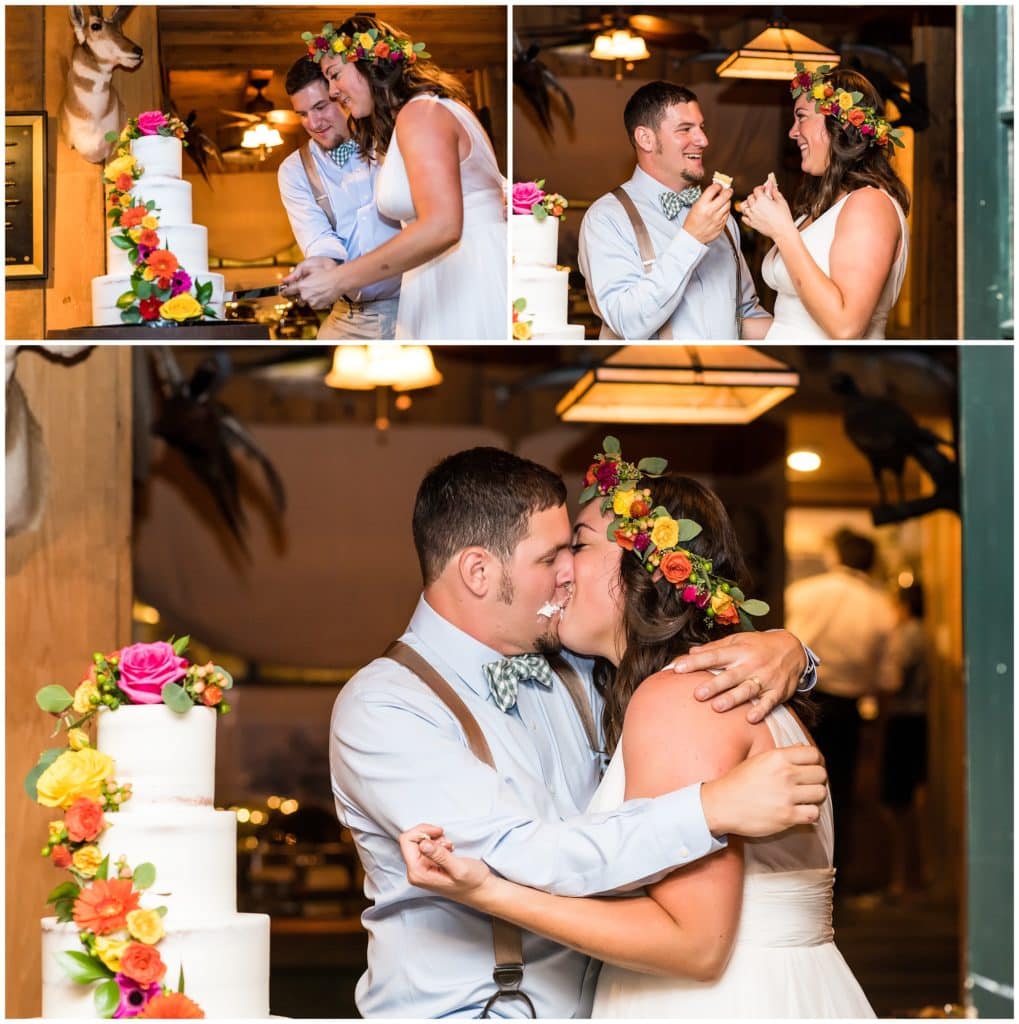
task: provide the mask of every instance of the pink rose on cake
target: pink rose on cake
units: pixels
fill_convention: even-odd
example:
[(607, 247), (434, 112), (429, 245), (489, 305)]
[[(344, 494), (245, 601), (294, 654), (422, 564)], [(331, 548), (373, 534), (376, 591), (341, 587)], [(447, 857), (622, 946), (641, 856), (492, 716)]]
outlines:
[(138, 129), (142, 136), (149, 136), (158, 134), (160, 129), (167, 125), (167, 118), (161, 111), (149, 111), (139, 115), (138, 120)]
[(119, 687), (134, 704), (153, 704), (162, 702), (161, 690), (165, 684), (179, 681), (184, 675), (189, 665), (187, 659), (176, 655), (170, 643), (160, 641), (152, 643), (139, 643), (124, 648), (121, 653)]
[(545, 192), (539, 187), (537, 183), (533, 182), (519, 182), (514, 184), (512, 190), (512, 207), (515, 214), (525, 215), (531, 213), (534, 206), (544, 198)]

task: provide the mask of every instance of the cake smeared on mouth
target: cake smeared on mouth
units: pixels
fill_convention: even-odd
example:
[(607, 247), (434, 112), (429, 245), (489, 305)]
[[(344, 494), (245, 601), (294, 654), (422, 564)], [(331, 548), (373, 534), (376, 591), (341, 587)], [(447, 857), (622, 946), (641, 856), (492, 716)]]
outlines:
[(551, 620), (552, 616), (558, 613), (562, 616), (571, 598), (573, 585), (568, 583), (565, 587), (565, 595), (561, 601), (557, 602), (547, 602), (538, 609), (537, 614)]

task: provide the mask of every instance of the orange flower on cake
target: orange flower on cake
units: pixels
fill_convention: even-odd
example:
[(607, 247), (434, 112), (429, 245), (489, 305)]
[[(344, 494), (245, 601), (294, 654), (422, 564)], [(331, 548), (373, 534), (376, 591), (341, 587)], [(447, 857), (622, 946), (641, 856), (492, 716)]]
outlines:
[(145, 206), (133, 206), (123, 211), (120, 217), (120, 226), (123, 228), (132, 228), (141, 225), (148, 212)]
[(125, 928), (127, 914), (138, 908), (139, 895), (130, 880), (122, 879), (107, 880), (97, 879), (83, 889), (74, 903), (73, 920), (80, 929), (91, 931), (97, 935), (106, 935)]
[(202, 703), (209, 707), (213, 707), (219, 704), (222, 700), (223, 693), (221, 688), (213, 684), (205, 687), (202, 691), (200, 697)]
[(203, 311), (200, 303), (189, 293), (181, 293), (161, 305), (160, 314), (163, 318), (179, 322), (201, 316)]
[(102, 808), (97, 802), (86, 797), (79, 797), (68, 808), (65, 817), (65, 823), (69, 838), (75, 842), (91, 842), (97, 838), (105, 824)]
[(153, 946), (136, 942), (129, 944), (123, 952), (120, 959), (120, 972), (140, 985), (147, 986), (162, 980), (166, 973), (166, 966), (157, 950)]
[(157, 995), (150, 999), (142, 1011), (138, 1014), (136, 1019), (195, 1019), (204, 1018), (205, 1014), (195, 1002), (182, 993), (166, 993), (161, 995)]
[(178, 268), (179, 264), (176, 256), (168, 250), (156, 250), (147, 256), (146, 263), (148, 267), (156, 277), (170, 277)]
[(37, 782), (37, 800), (43, 806), (68, 808), (81, 796), (95, 801), (99, 800), (103, 783), (112, 776), (115, 764), (109, 756), (91, 748), (78, 751), (65, 751), (42, 773)]
[(689, 578), (692, 568), (690, 560), (683, 551), (674, 551), (666, 554), (662, 559), (659, 566), (661, 573), (667, 581), (673, 584), (679, 584), (684, 582)]

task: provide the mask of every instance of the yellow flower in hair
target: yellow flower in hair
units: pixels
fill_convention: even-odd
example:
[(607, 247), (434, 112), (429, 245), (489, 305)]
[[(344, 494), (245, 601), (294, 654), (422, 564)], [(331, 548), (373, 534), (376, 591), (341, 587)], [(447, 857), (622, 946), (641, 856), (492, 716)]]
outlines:
[(333, 40), (332, 49), (334, 52), (338, 53), (345, 49), (347, 45), (343, 42), (346, 37), (341, 36)]
[(880, 121), (877, 126), (876, 130), (875, 137), (879, 139), (886, 136), (890, 127), (888, 123), (884, 121)]
[(658, 549), (662, 550), (674, 547), (679, 541), (679, 530), (678, 523), (670, 517), (662, 516), (655, 520), (651, 533), (651, 540)]
[(368, 32), (364, 32), (359, 35), (358, 40), (359, 45), (366, 50), (370, 50), (375, 46), (375, 41)]
[(812, 94), (813, 98), (818, 100), (825, 98), (825, 85), (822, 83), (818, 83), (813, 87)]
[(852, 95), (845, 91), (840, 91), (838, 95), (838, 104), (842, 111), (847, 111), (854, 106)]
[(617, 491), (614, 497), (613, 504), (613, 510), (615, 514), (620, 516), (627, 515), (632, 504), (636, 499), (636, 493), (633, 489), (625, 491)]

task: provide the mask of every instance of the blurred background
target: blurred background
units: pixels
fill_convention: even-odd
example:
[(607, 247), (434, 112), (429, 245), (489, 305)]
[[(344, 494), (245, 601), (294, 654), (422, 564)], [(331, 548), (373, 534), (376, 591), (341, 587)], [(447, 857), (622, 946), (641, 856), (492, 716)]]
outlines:
[[(562, 472), (574, 502), (592, 453), (611, 432), (633, 456), (656, 455), (717, 489), (729, 508), (755, 577), (753, 592), (772, 606), (764, 627), (792, 624), (824, 658), (832, 682), (846, 646), (873, 643), (879, 670), (842, 680), (832, 695), (852, 725), (848, 772), (836, 819), (841, 834), (836, 939), (880, 1016), (1011, 1015), (1012, 913), (1012, 352), (1011, 347), (851, 346), (756, 349), (742, 346), (390, 347), (95, 347), (68, 358), (24, 346), (17, 352), (14, 377), (35, 420), (48, 483), (27, 516), (7, 509), (7, 1016), (37, 1016), (39, 984), (34, 942), (52, 872), (37, 854), (46, 812), (26, 800), (21, 783), (48, 730), (30, 695), (47, 682), (74, 683), (91, 650), (190, 633), (195, 661), (210, 655), (234, 674), (233, 712), (219, 723), (216, 803), (237, 813), (239, 908), (272, 914), (272, 1009), (290, 1017), (354, 1017), (353, 987), (366, 962), (361, 869), (349, 836), (337, 823), (329, 789), (327, 743), (330, 706), (345, 681), (403, 631), (420, 590), (409, 519), (419, 479), (445, 454), (479, 444), (503, 446)], [(809, 615), (823, 600), (798, 591), (849, 587), (834, 607), (854, 609), (836, 628)], [(277, 477), (287, 499), (281, 512), (269, 482)], [(858, 540), (844, 565), (846, 531)]]

